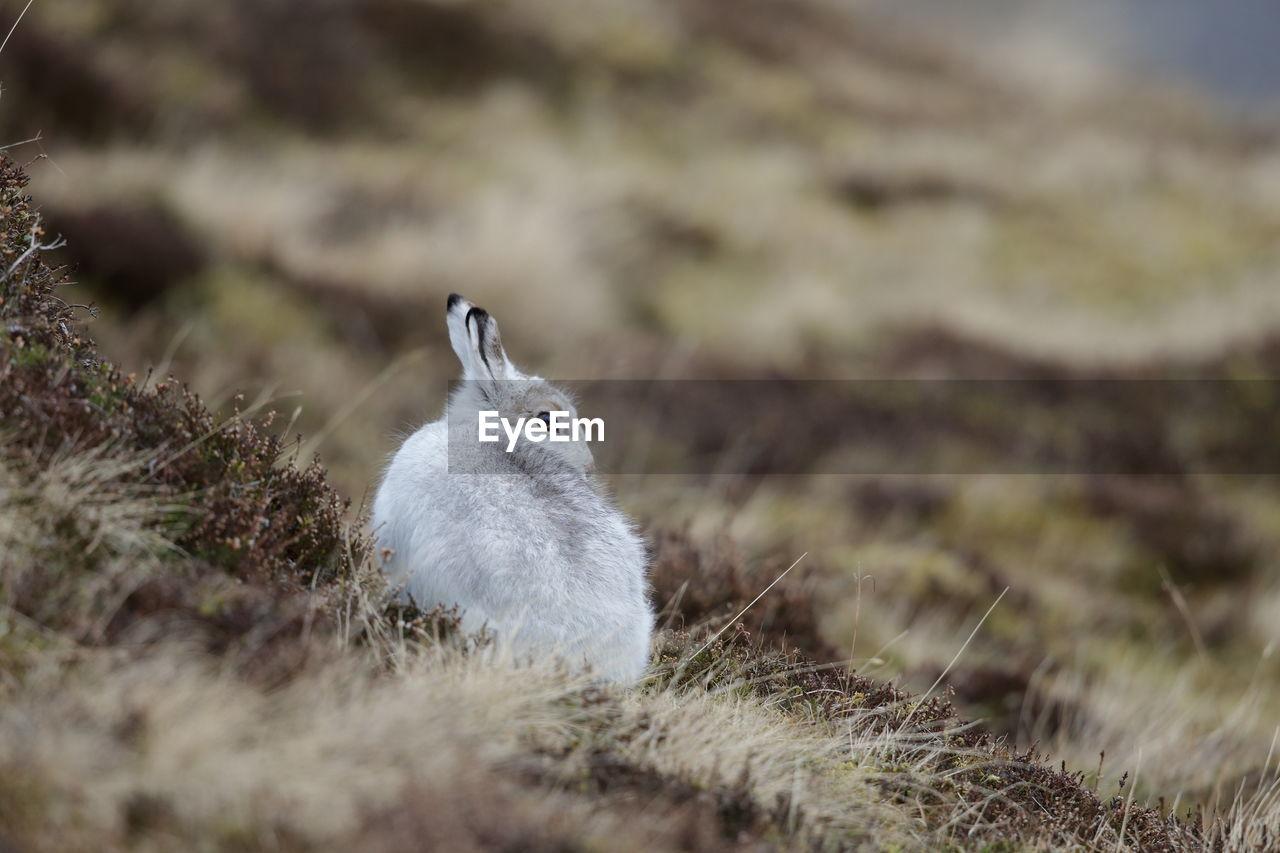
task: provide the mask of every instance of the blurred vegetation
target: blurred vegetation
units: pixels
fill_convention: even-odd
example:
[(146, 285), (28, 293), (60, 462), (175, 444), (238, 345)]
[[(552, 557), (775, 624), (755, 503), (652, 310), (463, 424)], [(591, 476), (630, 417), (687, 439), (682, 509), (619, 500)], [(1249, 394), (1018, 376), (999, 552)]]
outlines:
[[(730, 545), (707, 551), (679, 532), (657, 532), (653, 578), (656, 596), (682, 628), (662, 631), (650, 676), (635, 693), (607, 689), (558, 669), (493, 661), (488, 638), (461, 635), (456, 609), (425, 612), (387, 601), (364, 542), (349, 529), (316, 461), (302, 469), (284, 458), (269, 415), (255, 426), (239, 414), (218, 424), (194, 394), (166, 383), (141, 387), (99, 356), (94, 345), (75, 331), (71, 308), (57, 294), (67, 283), (44, 259), (54, 248), (23, 190), (26, 177), (8, 160), (0, 164), (1, 255), (8, 263), (0, 306), (7, 333), (0, 351), (4, 437), (0, 447), (0, 698), (0, 842), (26, 849), (320, 849), (351, 845), (403, 849), (429, 840), (456, 850), (538, 844), (549, 849), (593, 849), (601, 835), (581, 813), (607, 813), (630, 849), (863, 848), (1046, 844), (1082, 847), (1099, 842), (1171, 850), (1203, 845), (1235, 821), (1212, 821), (1189, 810), (1185, 822), (1117, 795), (1106, 800), (1077, 773), (1051, 769), (1034, 750), (1023, 754), (960, 720), (945, 698), (912, 695), (839, 666), (814, 663), (833, 654), (816, 628), (819, 608), (812, 583), (791, 587), (759, 609), (746, 608), (753, 584)], [(414, 724), (467, 765), (443, 790), (428, 774), (441, 761), (438, 744), (388, 763), (366, 753), (360, 735), (386, 748), (405, 739), (396, 720), (422, 703), (405, 701), (424, 683), (452, 710), (480, 703), (456, 721), (414, 716)], [(304, 712), (311, 719), (279, 730), (245, 721), (231, 707), (271, 701), (276, 718)], [(508, 712), (496, 715), (502, 748), (475, 743), (496, 700), (530, 716), (523, 727)], [(700, 714), (731, 714), (710, 729), (749, 746), (732, 777), (729, 744), (708, 739)], [(411, 775), (371, 798), (355, 776), (395, 773), (401, 764)], [(342, 681), (355, 677), (363, 726), (348, 726)], [(246, 810), (242, 785), (263, 786), (262, 797)], [(227, 749), (244, 751), (233, 772), (218, 764)], [(557, 821), (535, 804), (559, 796)], [(648, 801), (643, 814), (628, 805), (637, 796)], [(85, 772), (108, 759), (110, 771)]]
[[(112, 363), (88, 392), (29, 350), (19, 359), (45, 393), (163, 413), (187, 399), (170, 372), (210, 402), (217, 415), (187, 411), (183, 435), (202, 435), (243, 407), (301, 431), (300, 465), (317, 452), (357, 509), (398, 437), (435, 414), (456, 367), (439, 319), (445, 293), (459, 290), (495, 313), (513, 358), (547, 376), (573, 378), (1008, 378), (1028, 384), (1064, 377), (1274, 378), (1280, 363), (1280, 135), (1274, 127), (1225, 119), (1202, 101), (1098, 71), (1091, 86), (1055, 87), (1053, 66), (1006, 66), (875, 23), (835, 0), (619, 0), (599, 3), (292, 0), (226, 3), (40, 0), (0, 55), (3, 143), (42, 138), (10, 152), (29, 165), (49, 237), (70, 238), (50, 259), (71, 265), (66, 301), (93, 303), (101, 314), (88, 328)], [(744, 618), (747, 631), (921, 692), (943, 674), (959, 708), (1025, 752), (1034, 744), (1095, 787), (1130, 771), (1136, 801), (1220, 808), (1261, 786), (1280, 713), (1280, 496), (1273, 476), (1214, 476), (1177, 474), (804, 477), (618, 478), (618, 496), (651, 527), (659, 598), (676, 628), (731, 616), (803, 551), (807, 560)], [(187, 473), (198, 480), (220, 470), (226, 495), (269, 470), (289, 488), (214, 523), (167, 519), (164, 535), (233, 579), (338, 565), (338, 539), (282, 542), (261, 567), (242, 571), (232, 528), (305, 504), (332, 522), (340, 510), (313, 474), (270, 468), (282, 448), (245, 425)], [(1276, 400), (1249, 401), (1192, 425), (1221, 431), (1265, 472), (1276, 451), (1266, 435)], [(1029, 392), (1027, 404), (979, 436), (988, 455), (1055, 416)], [(122, 452), (137, 450), (146, 421), (55, 410), (69, 430), (110, 430)], [(1109, 448), (1125, 460), (1156, 458), (1175, 427), (1168, 411), (1128, 401), (1153, 432), (1150, 446)], [(853, 452), (841, 411), (812, 413), (824, 450)], [(918, 435), (889, 431), (906, 452), (932, 451)], [(1008, 591), (967, 647), (968, 633), (1007, 587)], [(197, 486), (173, 473), (172, 494)], [(773, 464), (796, 471), (780, 445)]]

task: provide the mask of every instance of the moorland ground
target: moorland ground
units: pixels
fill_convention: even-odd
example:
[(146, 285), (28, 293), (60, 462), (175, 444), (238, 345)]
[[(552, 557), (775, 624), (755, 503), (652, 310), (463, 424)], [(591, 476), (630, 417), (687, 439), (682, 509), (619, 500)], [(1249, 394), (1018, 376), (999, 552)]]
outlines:
[[(1226, 120), (1195, 98), (1099, 75), (1096, 86), (1054, 87), (1044, 74), (965, 59), (817, 0), (794, 3), (603, 3), (571, 12), (555, 3), (101, 3), (34, 5), (1, 55), (4, 142), (44, 137), (10, 153), (30, 166), (43, 237), (6, 188), (4, 576), (4, 833), (34, 848), (53, 821), (82, 845), (175, 847), (193, 838), (274, 849), (433, 836), (486, 848), (523, 834), (584, 848), (620, 832), (632, 846), (763, 845), (1068, 845), (1110, 850), (1132, 828), (1175, 845), (1264, 843), (1279, 821), (1265, 794), (1280, 705), (1280, 497), (1273, 476), (1205, 475), (1173, 458), (1138, 476), (1147, 448), (1109, 447), (1103, 465), (1071, 475), (829, 476), (819, 457), (785, 477), (617, 477), (610, 486), (645, 526), (655, 553), (655, 594), (668, 628), (657, 685), (632, 697), (591, 692), (555, 673), (533, 673), (518, 696), (462, 640), (428, 641), (449, 619), (382, 612), (363, 551), (358, 509), (396, 437), (434, 414), (456, 369), (439, 321), (444, 294), (460, 289), (498, 315), (509, 350), (544, 375), (577, 378), (851, 378), (1272, 377), (1280, 367), (1280, 138), (1273, 129)], [(1214, 417), (1261, 473), (1276, 470), (1264, 425), (1278, 402), (1244, 398)], [(998, 469), (1001, 450), (1056, 410), (1033, 394), (965, 446)], [(701, 661), (686, 658), (804, 551), (810, 555)], [(1129, 804), (1238, 814), (1235, 824), (1174, 826)], [(1179, 409), (1139, 409), (1155, 433), (1204, 428)], [(1060, 775), (1004, 777), (1007, 765), (1034, 745)], [(73, 264), (73, 283), (43, 292), (38, 260)], [(993, 757), (958, 720), (974, 720), (1013, 749)], [(955, 702), (918, 715), (886, 682), (919, 694)], [(835, 458), (849, 429), (837, 417), (815, 441)], [(1008, 788), (1056, 792), (1040, 813)], [(923, 745), (905, 737), (903, 723), (933, 726)], [(267, 435), (298, 432), (301, 445), (274, 445)], [(62, 234), (66, 247), (26, 255)]]

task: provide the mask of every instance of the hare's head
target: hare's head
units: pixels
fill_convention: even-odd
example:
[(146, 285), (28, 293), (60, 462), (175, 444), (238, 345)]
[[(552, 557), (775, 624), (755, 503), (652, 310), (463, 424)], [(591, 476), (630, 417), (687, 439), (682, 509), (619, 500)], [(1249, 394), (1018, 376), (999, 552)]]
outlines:
[[(456, 293), (448, 297), (446, 316), (451, 344), (462, 365), (462, 379), (449, 402), (450, 430), (457, 429), (457, 437), (476, 443), (480, 412), (497, 412), (496, 418), (512, 426), (537, 419), (548, 425), (554, 412), (565, 412), (570, 419), (577, 417), (577, 408), (568, 393), (539, 377), (525, 374), (510, 361), (502, 344), (496, 320), (482, 308), (474, 306)], [(584, 441), (531, 442), (520, 435), (509, 454), (513, 462), (527, 469), (548, 466), (567, 466), (584, 473), (589, 472), (594, 464), (590, 449)], [(495, 451), (506, 452), (510, 439), (500, 426)]]

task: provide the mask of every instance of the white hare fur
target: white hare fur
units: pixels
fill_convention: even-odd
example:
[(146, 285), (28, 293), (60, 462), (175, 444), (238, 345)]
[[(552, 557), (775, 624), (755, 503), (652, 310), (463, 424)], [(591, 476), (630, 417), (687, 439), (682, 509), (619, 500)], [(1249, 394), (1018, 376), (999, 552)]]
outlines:
[(373, 506), (374, 531), (386, 574), (404, 597), (422, 608), (458, 605), (464, 631), (490, 630), (498, 644), (522, 658), (554, 656), (607, 680), (630, 684), (639, 679), (647, 666), (654, 616), (647, 599), (646, 552), (630, 521), (612, 504), (592, 478), (593, 459), (586, 443), (519, 442), (509, 454), (505, 433), (497, 444), (477, 442), (478, 411), (495, 410), (511, 421), (555, 410), (577, 414), (568, 396), (541, 378), (524, 374), (507, 359), (494, 318), (455, 294), (449, 297), (446, 316), (451, 343), (463, 366), (463, 380), (451, 396), (443, 417), (415, 431), (395, 453), (382, 479)]

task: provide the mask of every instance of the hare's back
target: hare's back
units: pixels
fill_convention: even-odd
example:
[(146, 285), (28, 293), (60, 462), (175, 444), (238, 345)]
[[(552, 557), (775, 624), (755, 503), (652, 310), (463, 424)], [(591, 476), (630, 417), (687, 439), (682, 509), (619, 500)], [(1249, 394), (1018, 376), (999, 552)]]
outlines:
[(436, 422), (424, 426), (405, 440), (389, 462), (375, 496), (372, 517), (374, 533), (381, 548), (395, 554), (405, 554), (410, 546), (414, 531), (431, 522), (432, 509), (438, 502), (434, 493), (442, 481), (446, 468), (446, 431), (443, 423)]

